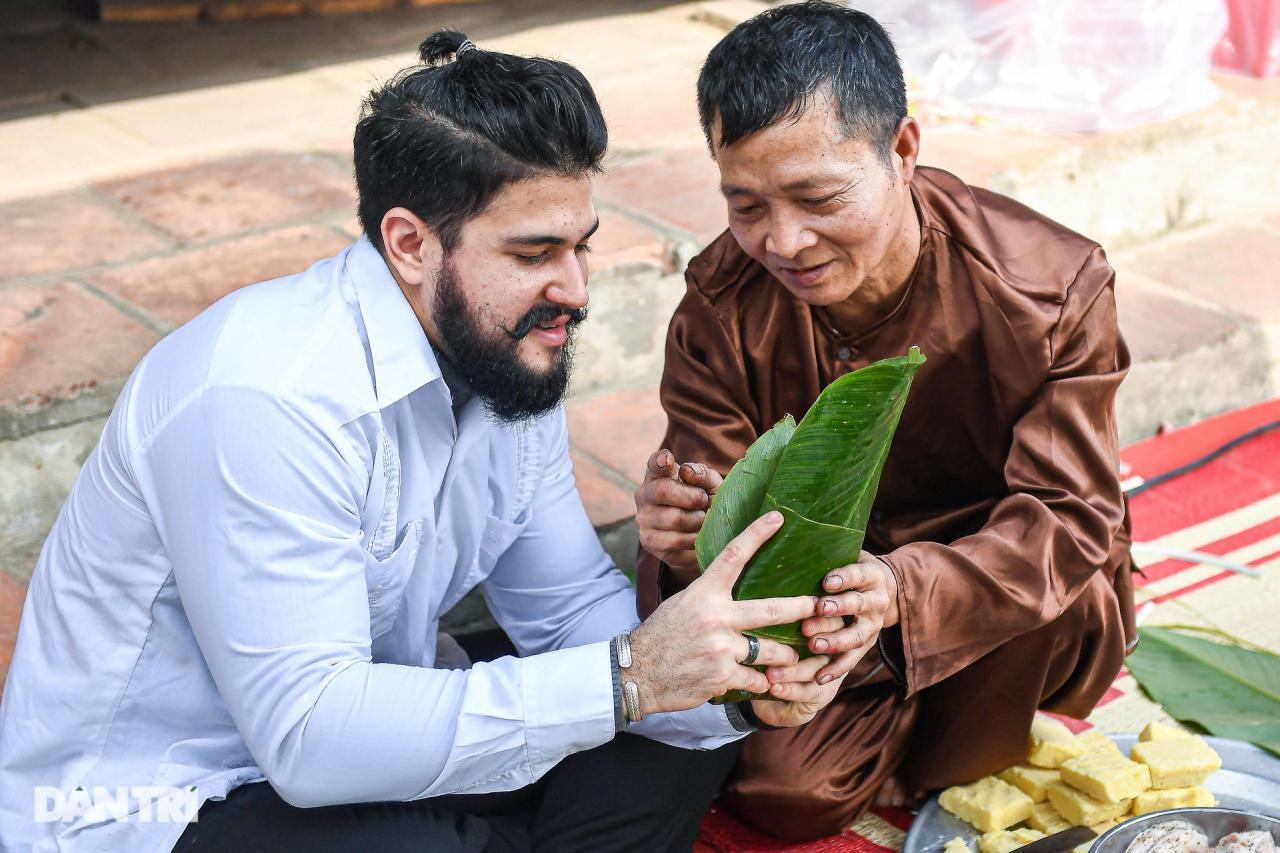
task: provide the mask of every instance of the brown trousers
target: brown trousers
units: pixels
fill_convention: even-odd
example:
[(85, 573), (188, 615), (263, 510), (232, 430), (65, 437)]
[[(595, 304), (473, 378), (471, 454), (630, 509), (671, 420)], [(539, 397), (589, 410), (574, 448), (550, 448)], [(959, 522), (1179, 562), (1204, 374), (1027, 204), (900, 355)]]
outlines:
[(1083, 719), (1093, 708), (1116, 677), (1125, 655), (1125, 639), (1117, 593), (1108, 577), (1099, 572), (1071, 607), (1049, 624), (1011, 640), (955, 674), (904, 699), (900, 687), (888, 681), (846, 689), (812, 722), (799, 728), (751, 734), (737, 769), (720, 800), (742, 821), (766, 833), (790, 840), (805, 840), (838, 833), (858, 819), (890, 774), (897, 772), (906, 791), (925, 791), (975, 780), (1021, 761), (1026, 755), (1028, 730), (1037, 707)]

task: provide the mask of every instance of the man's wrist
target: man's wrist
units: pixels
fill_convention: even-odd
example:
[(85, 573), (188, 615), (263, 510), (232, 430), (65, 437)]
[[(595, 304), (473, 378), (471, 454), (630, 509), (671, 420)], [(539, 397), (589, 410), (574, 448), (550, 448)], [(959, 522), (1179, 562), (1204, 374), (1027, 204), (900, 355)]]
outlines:
[[(739, 714), (751, 728), (751, 730), (760, 731), (768, 731), (777, 730), (782, 728), (763, 721), (758, 715), (754, 709), (753, 700), (746, 700), (733, 704)], [(729, 722), (734, 723), (731, 717)]]

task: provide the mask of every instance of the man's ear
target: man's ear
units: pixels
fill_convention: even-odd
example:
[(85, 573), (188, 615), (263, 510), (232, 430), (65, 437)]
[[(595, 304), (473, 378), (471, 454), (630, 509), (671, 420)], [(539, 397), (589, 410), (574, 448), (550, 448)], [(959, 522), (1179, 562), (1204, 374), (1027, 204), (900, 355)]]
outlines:
[(381, 232), (385, 256), (405, 284), (420, 287), (432, 272), (439, 268), (443, 255), (443, 249), (434, 231), (419, 217), (407, 208), (395, 207), (385, 213), (381, 223)]
[(914, 174), (920, 149), (920, 126), (914, 118), (907, 116), (899, 122), (893, 143), (893, 152), (896, 158), (900, 163), (900, 173), (905, 183), (910, 183)]

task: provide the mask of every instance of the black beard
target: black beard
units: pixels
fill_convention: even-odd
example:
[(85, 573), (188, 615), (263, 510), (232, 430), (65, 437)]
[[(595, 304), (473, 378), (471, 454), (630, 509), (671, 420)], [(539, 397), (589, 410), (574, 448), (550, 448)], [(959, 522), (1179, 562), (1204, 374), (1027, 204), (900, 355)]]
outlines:
[[(510, 329), (502, 325), (487, 330), (467, 301), (456, 268), (446, 257), (436, 277), (432, 316), (442, 347), (459, 375), (481, 400), (493, 418), (510, 423), (529, 420), (550, 412), (564, 399), (571, 371), (575, 328), (586, 316), (585, 309), (569, 309), (544, 303), (535, 306)], [(537, 324), (566, 314), (571, 316), (566, 328), (568, 338), (560, 348), (550, 369), (542, 373), (523, 364), (517, 353), (518, 344)]]

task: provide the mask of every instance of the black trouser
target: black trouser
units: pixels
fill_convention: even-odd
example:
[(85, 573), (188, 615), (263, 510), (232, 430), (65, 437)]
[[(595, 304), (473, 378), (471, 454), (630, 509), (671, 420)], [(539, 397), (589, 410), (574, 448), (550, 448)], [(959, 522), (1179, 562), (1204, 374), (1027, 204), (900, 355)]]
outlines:
[(456, 795), (409, 802), (366, 803), (303, 809), (288, 805), (266, 782), (233, 789), (225, 801), (206, 801), (173, 850), (177, 853), (348, 853), (354, 851), (445, 853), (468, 851), (687, 851), (692, 847), (701, 819), (739, 755), (741, 741), (713, 751), (684, 750), (632, 735), (619, 735), (606, 745), (567, 757), (535, 784), (517, 791), (488, 794)]

